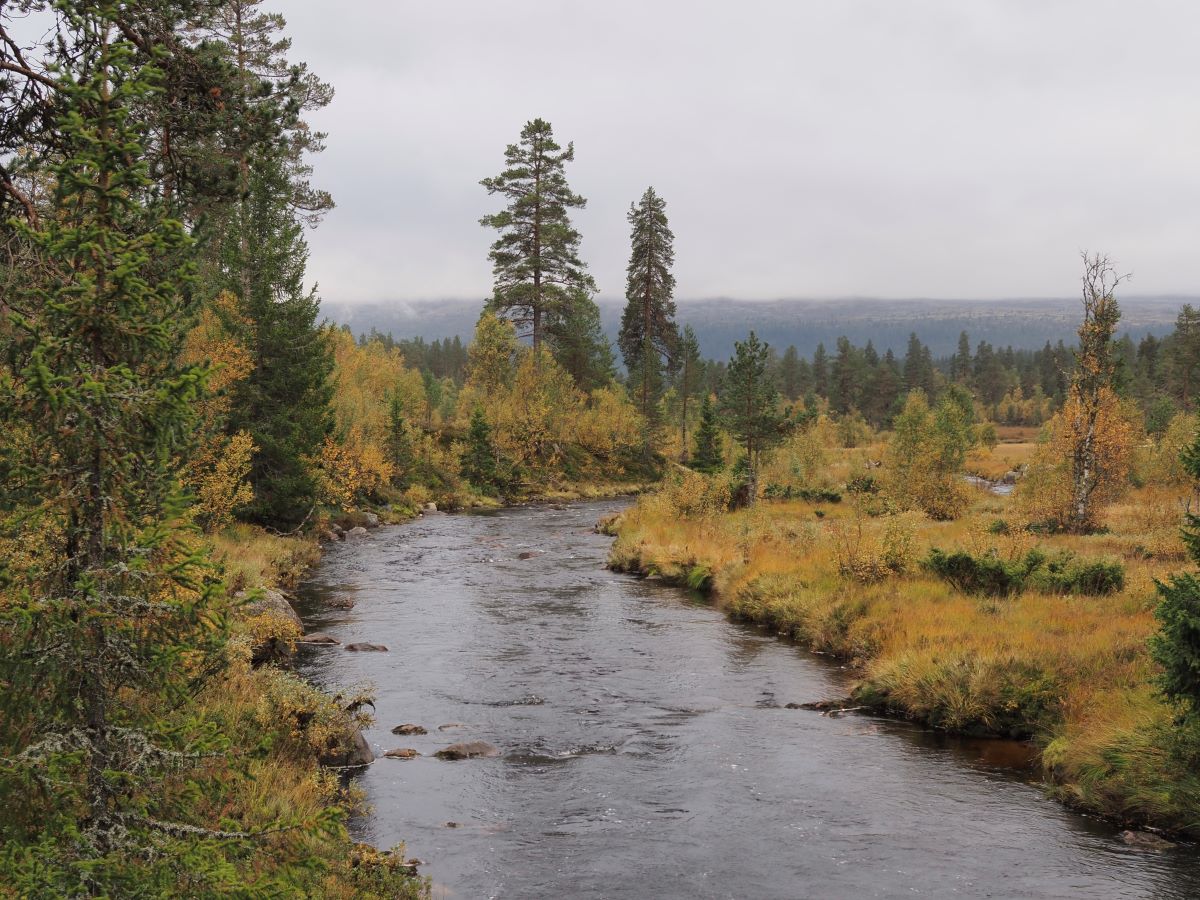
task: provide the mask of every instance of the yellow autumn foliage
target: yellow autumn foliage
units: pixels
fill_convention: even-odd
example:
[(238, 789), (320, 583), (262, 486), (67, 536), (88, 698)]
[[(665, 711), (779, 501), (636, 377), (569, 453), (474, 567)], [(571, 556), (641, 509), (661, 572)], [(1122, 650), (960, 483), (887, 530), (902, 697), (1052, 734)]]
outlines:
[(230, 524), (237, 509), (253, 500), (253, 490), (247, 479), (256, 448), (250, 435), (243, 430), (231, 436), (224, 434), (224, 425), (232, 401), (231, 390), (253, 370), (253, 357), (238, 335), (252, 324), (239, 310), (237, 298), (229, 292), (222, 292), (202, 313), (197, 324), (187, 335), (182, 356), (183, 363), (208, 364), (210, 371), (205, 393), (197, 403), (197, 448), (186, 464), (184, 482), (195, 497), (192, 515), (205, 531), (211, 533)]
[[(1070, 519), (1072, 507), (1072, 452), (1081, 439), (1078, 400), (1072, 395), (1046, 426), (1024, 476), (1018, 484), (1017, 499), (1022, 512), (1031, 522), (1062, 525)], [(1127, 487), (1134, 449), (1140, 437), (1137, 410), (1105, 387), (1100, 393), (1095, 427), (1096, 485), (1092, 495), (1092, 504), (1098, 509), (1116, 500)]]

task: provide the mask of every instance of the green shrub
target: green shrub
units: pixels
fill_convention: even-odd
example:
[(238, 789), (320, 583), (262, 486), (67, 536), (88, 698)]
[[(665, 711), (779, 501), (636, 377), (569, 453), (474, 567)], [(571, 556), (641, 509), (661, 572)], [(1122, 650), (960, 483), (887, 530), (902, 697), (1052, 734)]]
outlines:
[(783, 500), (798, 499), (814, 503), (841, 503), (842, 495), (837, 491), (824, 488), (803, 488), (773, 483), (766, 486), (763, 491), (763, 497), (767, 499), (779, 499)]
[(853, 494), (865, 494), (874, 495), (879, 493), (883, 489), (881, 484), (874, 476), (867, 474), (856, 476), (848, 480), (845, 486), (845, 492)]
[(1047, 560), (1044, 566), (1031, 573), (1028, 584), (1035, 589), (1052, 593), (1094, 595), (1106, 595), (1122, 590), (1125, 582), (1124, 566), (1117, 560), (1080, 560), (1068, 552)]
[(1124, 569), (1121, 562), (1113, 560), (1081, 560), (1067, 551), (1051, 557), (1035, 548), (1018, 560), (1002, 560), (994, 551), (978, 556), (960, 550), (950, 553), (934, 548), (923, 562), (924, 568), (942, 578), (964, 593), (996, 597), (1013, 596), (1027, 587), (1046, 592), (1097, 596), (1115, 593), (1124, 587)]

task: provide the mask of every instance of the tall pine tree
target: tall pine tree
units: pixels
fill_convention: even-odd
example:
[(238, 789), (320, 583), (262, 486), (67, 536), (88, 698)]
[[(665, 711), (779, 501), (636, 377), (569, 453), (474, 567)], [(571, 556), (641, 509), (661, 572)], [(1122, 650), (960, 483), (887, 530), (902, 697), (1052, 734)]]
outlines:
[(675, 280), (671, 270), (674, 262), (673, 236), (665, 212), (665, 201), (649, 186), (636, 205), (631, 204), (627, 218), (631, 228), (631, 252), (627, 270), (626, 303), (617, 340), (630, 376), (631, 395), (647, 423), (647, 449), (659, 417), (658, 411), (665, 380), (664, 372), (672, 368), (676, 358), (679, 336), (675, 320), (674, 286)]
[(587, 201), (569, 188), (564, 165), (575, 158), (572, 143), (564, 151), (554, 138), (551, 124), (539, 118), (526, 123), (518, 142), (505, 148), (506, 169), (497, 176), (480, 181), (489, 194), (500, 194), (509, 204), (501, 212), (480, 218), (481, 224), (501, 232), (488, 254), (493, 264), (493, 294), (486, 308), (514, 323), (520, 336), (530, 336), (536, 351), (546, 342), (557, 348), (579, 343), (580, 330), (599, 317), (581, 306), (594, 306), (595, 283), (578, 254), (581, 236), (571, 223), (568, 211), (585, 207)]

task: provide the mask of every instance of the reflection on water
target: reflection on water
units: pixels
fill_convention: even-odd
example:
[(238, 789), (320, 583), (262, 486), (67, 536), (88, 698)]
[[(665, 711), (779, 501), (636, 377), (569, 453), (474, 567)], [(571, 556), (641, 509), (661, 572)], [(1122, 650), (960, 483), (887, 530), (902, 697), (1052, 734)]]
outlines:
[[(1200, 896), (1200, 869), (1190, 848), (1153, 855), (1126, 847), (1108, 825), (1080, 817), (1046, 799), (1034, 779), (1029, 748), (1009, 742), (949, 738), (900, 722), (786, 709), (784, 705), (845, 694), (847, 676), (837, 665), (725, 617), (674, 589), (613, 574), (602, 567), (610, 539), (590, 533), (592, 522), (617, 504), (586, 504), (565, 510), (519, 509), (482, 515), (434, 516), (333, 547), (302, 592), (307, 625), (343, 639), (384, 642), (390, 653), (356, 654), (322, 646), (302, 649), (302, 671), (325, 685), (370, 681), (376, 686), (378, 725), (366, 735), (377, 752), (409, 746), (424, 755), (412, 760), (380, 759), (358, 777), (375, 810), (354, 824), (361, 838), (386, 846), (404, 840), (446, 897), (1055, 897), (1188, 898)], [(479, 739), (500, 748), (498, 758), (442, 763), (431, 753), (454, 741)], [(427, 727), (427, 735), (396, 737), (389, 729), (407, 721)], [(355, 601), (349, 610), (329, 605), (347, 596)]]

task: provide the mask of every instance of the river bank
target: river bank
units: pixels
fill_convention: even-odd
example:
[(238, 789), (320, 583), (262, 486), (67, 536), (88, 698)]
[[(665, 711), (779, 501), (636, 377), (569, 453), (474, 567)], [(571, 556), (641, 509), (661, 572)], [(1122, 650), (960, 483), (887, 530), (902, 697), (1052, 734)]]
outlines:
[[(1121, 559), (1126, 571), (1126, 586), (1112, 597), (1088, 597), (1027, 592), (1004, 600), (967, 597), (914, 564), (935, 547), (1006, 545), (997, 551), (1006, 558), (1031, 548), (1031, 536), (995, 534), (1009, 511), (1010, 498), (979, 493), (969, 514), (954, 523), (865, 521), (846, 504), (766, 503), (734, 514), (688, 515), (662, 497), (645, 499), (608, 527), (617, 537), (610, 556), (612, 568), (703, 591), (718, 607), (732, 617), (762, 625), (809, 648), (846, 660), (855, 676), (852, 703), (950, 732), (1010, 737), (1034, 742), (1050, 793), (1070, 805), (1133, 828), (1159, 829), (1194, 838), (1200, 831), (1200, 784), (1169, 710), (1156, 695), (1146, 640), (1155, 629), (1153, 581), (1179, 565), (1172, 559), (1147, 558), (1145, 533), (1134, 524), (1152, 498), (1134, 495), (1112, 511), (1110, 532), (1085, 538), (1045, 537), (1038, 540), (1046, 548)], [(907, 561), (899, 573), (872, 568), (890, 539)]]
[[(1127, 846), (1113, 827), (1071, 814), (1013, 772), (1008, 743), (951, 737), (900, 721), (790, 709), (789, 703), (845, 694), (850, 673), (656, 581), (612, 574), (603, 566), (612, 540), (594, 532), (595, 520), (628, 502), (550, 505), (431, 516), (332, 546), (297, 589), (297, 607), (309, 628), (331, 634), (341, 645), (300, 647), (298, 672), (323, 688), (373, 683), (377, 713), (364, 733), (378, 759), (354, 776), (371, 809), (350, 824), (355, 838), (384, 848), (402, 839), (440, 891), (473, 897), (818, 896), (834, 898), (929, 896), (1182, 898), (1194, 896), (1200, 877), (1186, 849), (1153, 853)], [(461, 741), (484, 741), (497, 748), (494, 756), (449, 763), (435, 754)], [(388, 646), (388, 652), (347, 653), (345, 644), (365, 640)]]
[[(213, 557), (220, 567), (227, 594), (232, 599), (228, 670), (198, 701), (202, 714), (230, 723), (240, 745), (268, 748), (246, 759), (246, 776), (256, 787), (227, 802), (226, 810), (248, 825), (266, 828), (273, 822), (323, 823), (319, 833), (310, 837), (308, 851), (321, 876), (304, 887), (330, 897), (422, 897), (429, 889), (405, 854), (403, 844), (381, 850), (353, 839), (345, 824), (364, 807), (364, 795), (335, 774), (344, 764), (368, 762), (361, 733), (372, 726), (367, 692), (355, 686), (332, 686), (322, 691), (294, 670), (293, 661), (307, 629), (294, 610), (294, 590), (334, 544), (351, 548), (378, 528), (414, 521), (424, 514), (415, 506), (397, 505), (316, 517), (304, 531), (282, 536), (251, 525), (236, 524), (209, 538)], [(521, 502), (526, 505), (552, 505), (600, 496), (623, 496), (642, 490), (641, 484), (567, 485), (550, 491), (528, 492)], [(466, 502), (473, 509), (497, 508), (500, 502), (477, 496)], [(240, 597), (262, 597), (245, 605)]]

